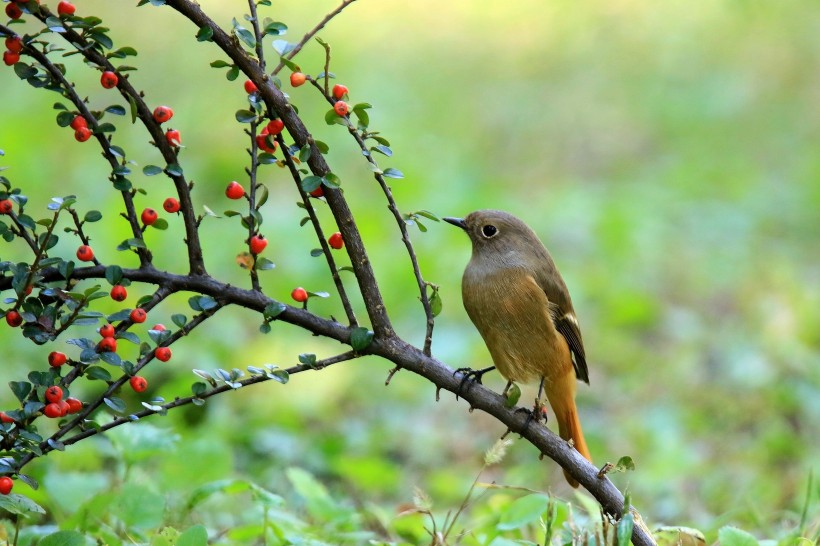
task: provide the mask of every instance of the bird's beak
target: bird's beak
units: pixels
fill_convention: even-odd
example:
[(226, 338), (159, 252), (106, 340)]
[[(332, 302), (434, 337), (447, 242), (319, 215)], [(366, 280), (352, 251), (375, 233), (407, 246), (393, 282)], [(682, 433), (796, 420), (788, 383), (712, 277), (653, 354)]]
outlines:
[(461, 218), (448, 217), (444, 217), (443, 220), (466, 231), (467, 227), (465, 220)]

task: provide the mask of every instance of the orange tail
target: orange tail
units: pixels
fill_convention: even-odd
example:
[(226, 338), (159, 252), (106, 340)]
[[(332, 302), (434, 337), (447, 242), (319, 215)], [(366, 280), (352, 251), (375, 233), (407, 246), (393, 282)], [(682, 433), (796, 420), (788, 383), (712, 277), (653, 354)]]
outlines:
[[(572, 440), (575, 449), (585, 458), (591, 462), (592, 460), (584, 438), (574, 399), (575, 391), (575, 374), (567, 374), (563, 385), (553, 383), (547, 390), (547, 395), (558, 425), (559, 435), (564, 440)], [(565, 470), (564, 475), (570, 485), (574, 488), (578, 487), (578, 483)]]
[[(565, 440), (572, 440), (575, 448), (582, 456), (591, 462), (592, 460), (584, 438), (580, 422), (578, 418), (576, 408), (574, 403), (564, 411), (563, 415), (559, 414), (558, 409), (554, 408), (559, 430), (559, 436)], [(564, 470), (565, 478), (573, 488), (577, 488), (579, 484)]]

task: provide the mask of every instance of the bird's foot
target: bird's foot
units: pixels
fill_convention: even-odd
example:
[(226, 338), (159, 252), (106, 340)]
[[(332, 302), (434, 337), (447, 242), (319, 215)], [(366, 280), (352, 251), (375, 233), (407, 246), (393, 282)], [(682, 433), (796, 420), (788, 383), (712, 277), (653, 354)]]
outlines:
[(522, 407), (516, 408), (515, 413), (526, 413), (527, 417), (522, 430), (526, 430), (530, 423), (534, 421), (538, 423), (542, 422), (546, 425), (548, 418), (546, 404), (541, 403), (537, 398), (532, 409)]
[(463, 373), (463, 376), (456, 392), (456, 398), (460, 395), (465, 385), (468, 381), (472, 380), (482, 385), (482, 379), (483, 375), (495, 369), (495, 367), (493, 366), (477, 370), (467, 367), (455, 369), (454, 376), (459, 373)]

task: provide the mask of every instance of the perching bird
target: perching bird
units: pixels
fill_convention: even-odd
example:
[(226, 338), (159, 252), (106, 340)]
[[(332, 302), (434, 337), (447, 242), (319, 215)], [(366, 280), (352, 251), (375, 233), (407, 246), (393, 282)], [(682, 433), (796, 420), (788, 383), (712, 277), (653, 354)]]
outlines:
[[(592, 461), (584, 439), (575, 404), (576, 379), (589, 383), (586, 360), (579, 327), (568, 290), (550, 255), (534, 231), (519, 219), (506, 212), (494, 210), (479, 210), (463, 218), (443, 218), (448, 222), (465, 230), (472, 243), (472, 257), (463, 274), (462, 285), (463, 304), (470, 318), (484, 339), (496, 368), (508, 382), (505, 394), (512, 383), (540, 383), (536, 408), (543, 389), (556, 417), (560, 437), (573, 443), (579, 454)], [(565, 478), (574, 488), (579, 484), (565, 471)]]

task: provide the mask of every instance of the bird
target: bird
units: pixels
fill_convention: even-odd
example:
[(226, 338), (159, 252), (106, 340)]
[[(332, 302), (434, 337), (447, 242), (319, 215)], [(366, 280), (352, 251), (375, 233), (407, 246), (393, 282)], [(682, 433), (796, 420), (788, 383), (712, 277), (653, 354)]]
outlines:
[[(472, 255), (462, 276), (462, 297), (465, 310), (486, 344), (496, 369), (508, 381), (504, 396), (513, 383), (540, 383), (534, 411), (540, 413), (540, 399), (544, 391), (556, 418), (560, 438), (569, 441), (586, 460), (592, 461), (582, 430), (575, 401), (576, 379), (589, 384), (588, 368), (580, 328), (567, 287), (548, 251), (535, 232), (523, 221), (507, 212), (496, 210), (477, 210), (463, 218), (445, 217), (445, 221), (464, 230), (472, 243)], [(571, 487), (577, 487), (579, 483), (564, 470), (564, 474)], [(482, 374), (494, 368), (470, 371), (480, 381)]]

